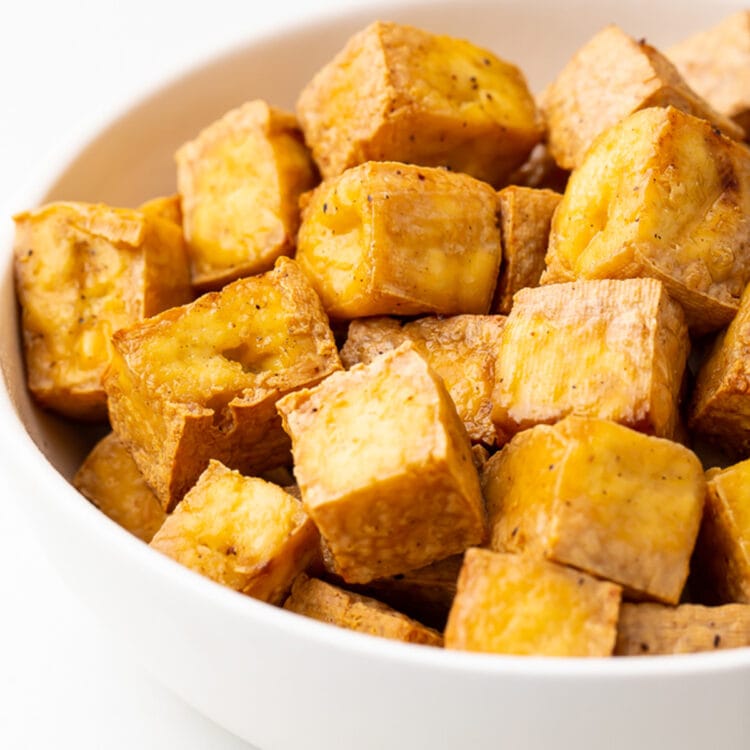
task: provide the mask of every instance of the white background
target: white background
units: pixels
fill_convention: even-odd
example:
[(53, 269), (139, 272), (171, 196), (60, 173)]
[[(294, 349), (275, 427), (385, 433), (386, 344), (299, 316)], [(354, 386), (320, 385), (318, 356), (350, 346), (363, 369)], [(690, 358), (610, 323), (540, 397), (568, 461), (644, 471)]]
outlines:
[[(15, 196), (27, 180), (65, 143), (123, 108), (139, 91), (223, 48), (260, 34), (284, 22), (364, 3), (360, 0), (265, 0), (221, 0), (170, 2), (160, 0), (6, 0), (0, 4), (0, 219), (9, 223), (11, 211), (29, 207), (17, 205)], [(189, 709), (123, 656), (92, 614), (73, 597), (44, 556), (6, 482), (0, 476), (0, 747), (8, 750), (60, 748), (125, 750), (167, 748), (232, 750), (249, 747)]]

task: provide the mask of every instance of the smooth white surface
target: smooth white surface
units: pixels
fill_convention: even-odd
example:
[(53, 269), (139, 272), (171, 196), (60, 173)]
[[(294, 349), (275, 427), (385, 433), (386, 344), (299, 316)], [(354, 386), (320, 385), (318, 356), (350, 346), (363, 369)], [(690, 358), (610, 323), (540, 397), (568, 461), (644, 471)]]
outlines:
[[(242, 40), (249, 32), (336, 4), (276, 2), (269, 8), (238, 2), (162, 4), (132, 0), (126, 4), (112, 2), (57, 4), (26, 3), (5, 14), (0, 30), (0, 67), (4, 93), (0, 105), (0, 202), (13, 200), (18, 181), (67, 141), (72, 130), (84, 129), (129, 100), (143, 85), (222, 45)], [(145, 676), (138, 664), (129, 664), (118, 643), (123, 633), (111, 637), (61, 585), (14, 505), (0, 502), (0, 603), (0, 747), (231, 748), (244, 746), (198, 716)], [(403, 651), (379, 643), (373, 649), (379, 661), (367, 669), (408, 708), (429, 722), (430, 706), (426, 694), (439, 706), (446, 678), (466, 667), (465, 699), (481, 705), (486, 716), (493, 715), (505, 701), (521, 701), (527, 728), (537, 741), (556, 736), (554, 723), (565, 721), (569, 731), (572, 711), (587, 728), (596, 725), (603, 737), (611, 727), (613, 706), (619, 706), (623, 728), (639, 720), (629, 712), (638, 705), (638, 684), (656, 664), (652, 662), (625, 669), (616, 690), (602, 682), (610, 697), (597, 703), (598, 669), (557, 664), (551, 669), (543, 660), (509, 668), (518, 695), (488, 694), (473, 660), (451, 659), (422, 679), (421, 693), (408, 690), (429, 655), (412, 653), (403, 680), (394, 680)], [(226, 631), (220, 637), (239, 644), (246, 620), (236, 601), (202, 585), (192, 592), (186, 576), (174, 574), (161, 559), (153, 571), (156, 583), (144, 601), (171, 578), (177, 585), (173, 612), (188, 611), (203, 595), (206, 608), (186, 632), (200, 648), (208, 633), (216, 633), (213, 615), (221, 605), (227, 611)], [(311, 644), (337, 658), (318, 674), (333, 681), (352, 680), (347, 660), (332, 643), (331, 634), (311, 627), (307, 645), (299, 638), (297, 623), (279, 622), (289, 639), (288, 663), (280, 665), (275, 681), (267, 687), (278, 695), (297, 678), (293, 661), (309, 659)], [(743, 706), (749, 694), (746, 678), (720, 682), (735, 688), (724, 699), (720, 693), (704, 704), (705, 720), (689, 748), (704, 746), (714, 739), (719, 746), (739, 748), (748, 728), (735, 721), (728, 732), (717, 733), (712, 714), (729, 700)], [(87, 584), (89, 594), (97, 589), (112, 600), (102, 607), (116, 612), (116, 583), (133, 585), (150, 561), (132, 556), (137, 569), (130, 581), (117, 566), (128, 550), (113, 537), (119, 548), (109, 561), (106, 549), (71, 549), (70, 570), (98, 552), (103, 569), (120, 572), (107, 591), (107, 579)], [(654, 697), (651, 715), (667, 714), (698, 693), (684, 661), (664, 668), (663, 691)], [(172, 663), (172, 674), (198, 675), (205, 681), (227, 672), (237, 685), (244, 665), (206, 663), (198, 652), (194, 664)], [(73, 544), (86, 543), (82, 529), (95, 523), (81, 514), (61, 515), (56, 554), (65, 547), (69, 532)], [(272, 709), (286, 722), (312, 726), (322, 716), (305, 716), (305, 704), (291, 710), (277, 703)], [(544, 706), (545, 715), (538, 718), (535, 700), (542, 678), (550, 693), (570, 696)], [(341, 634), (353, 659), (366, 657), (370, 645), (348, 634)], [(346, 738), (331, 736), (335, 747), (372, 746), (352, 733)], [(654, 747), (670, 748), (669, 735), (657, 735), (676, 720), (671, 715), (662, 727), (655, 726)], [(488, 746), (487, 734), (473, 738), (471, 721), (465, 728), (466, 746)], [(169, 628), (178, 641), (183, 635), (174, 622), (153, 622), (154, 630)], [(229, 716), (245, 698), (245, 694), (228, 694)], [(264, 611), (257, 634), (268, 636), (270, 619)], [(300, 727), (283, 728), (279, 719), (279, 734), (288, 740)], [(352, 700), (368, 686), (351, 682)], [(144, 612), (133, 612), (133, 622), (143, 630)], [(50, 488), (48, 477), (23, 488)], [(701, 660), (704, 671), (728, 660)], [(308, 695), (321, 688), (307, 673)], [(581, 702), (572, 697), (570, 685), (580, 686)], [(133, 590), (122, 590), (123, 601), (135, 601)], [(625, 747), (616, 732), (609, 747)], [(555, 31), (582, 31), (571, 19), (570, 29), (560, 28)], [(622, 701), (610, 701), (618, 689)], [(93, 579), (106, 573), (86, 572)], [(388, 718), (380, 716), (374, 730)], [(215, 684), (218, 695), (226, 685)]]
[[(0, 11), (0, 206), (21, 209), (14, 195), (31, 174), (39, 171), (62, 144), (130, 101), (140, 90), (225, 46), (230, 46), (291, 19), (356, 5), (352, 0), (277, 0), (266, 2), (221, 0), (173, 2), (140, 0), (76, 0), (72, 2), (27, 0), (2, 4)], [(128, 750), (132, 749), (233, 750), (251, 747), (198, 714), (147, 675), (139, 663), (130, 663), (114, 638), (104, 630), (91, 611), (79, 602), (56, 574), (28, 526), (27, 519), (9, 499), (8, 477), (0, 478), (0, 722), (0, 747), (9, 750), (59, 748)], [(6, 212), (0, 218), (4, 223), (10, 220)]]

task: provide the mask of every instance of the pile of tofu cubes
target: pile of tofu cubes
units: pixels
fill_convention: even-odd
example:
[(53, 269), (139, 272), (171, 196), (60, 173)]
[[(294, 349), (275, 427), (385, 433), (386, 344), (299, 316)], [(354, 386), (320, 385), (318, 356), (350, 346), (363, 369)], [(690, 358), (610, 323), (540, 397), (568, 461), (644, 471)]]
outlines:
[(15, 261), (29, 389), (38, 403), (73, 420), (99, 421), (108, 432), (85, 459), (73, 482), (102, 511), (154, 549), (231, 589), (311, 618), (379, 636), (451, 649), (522, 655), (600, 656), (688, 652), (750, 645), (750, 290), (750, 152), (744, 142), (750, 122), (750, 12), (743, 12), (663, 53), (611, 25), (589, 40), (535, 100), (520, 69), (470, 42), (381, 21), (357, 33), (300, 93), (295, 115), (258, 100), (241, 104), (176, 151), (178, 195), (150, 200), (135, 210), (67, 201), (17, 215)]

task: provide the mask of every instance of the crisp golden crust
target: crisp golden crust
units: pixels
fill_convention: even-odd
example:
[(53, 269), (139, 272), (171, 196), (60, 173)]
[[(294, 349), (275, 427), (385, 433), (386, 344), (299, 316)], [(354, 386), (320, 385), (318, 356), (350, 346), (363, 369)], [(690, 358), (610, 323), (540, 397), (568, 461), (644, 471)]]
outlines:
[(377, 600), (348, 591), (303, 574), (295, 580), (291, 594), (284, 604), (284, 608), (295, 613), (344, 628), (372, 635), (406, 642), (441, 647), (443, 638), (440, 633), (423, 625)]
[(385, 352), (409, 340), (442, 379), (472, 440), (491, 445), (495, 442), (495, 431), (490, 416), (495, 363), (500, 353), (500, 338), (505, 320), (503, 316), (460, 315), (447, 318), (425, 318), (402, 325), (392, 318), (372, 318), (352, 321), (349, 327), (347, 340), (340, 353), (345, 368), (358, 363), (368, 363)]
[(709, 438), (718, 444), (728, 454), (743, 457), (750, 455), (750, 286), (748, 286), (742, 296), (737, 314), (724, 333), (719, 335), (712, 351), (698, 372), (690, 408), (689, 425), (692, 430)]
[(106, 417), (106, 395), (100, 380), (111, 356), (110, 337), (115, 331), (191, 298), (189, 272), (181, 230), (172, 223), (140, 211), (83, 203), (54, 203), (17, 215), (14, 251), (17, 294), (22, 308), (22, 324), (29, 388), (40, 403), (65, 415), (81, 419), (101, 419)]
[(376, 22), (352, 37), (342, 51), (310, 80), (298, 99), (297, 111), (306, 139), (325, 178), (336, 176), (346, 169), (369, 160), (393, 160), (429, 166), (442, 166), (502, 186), (512, 171), (523, 163), (533, 146), (541, 139), (542, 129), (534, 101), (519, 69), (469, 42), (394, 23)]
[(690, 343), (682, 309), (667, 294), (661, 282), (650, 279), (584, 281), (525, 289), (518, 293), (502, 334), (501, 353), (497, 363), (492, 415), (501, 445), (517, 432), (540, 423), (553, 423), (570, 414), (606, 418), (660, 437), (673, 437), (678, 418), (677, 405)]
[(110, 433), (94, 446), (73, 478), (73, 485), (109, 518), (148, 544), (167, 516), (158, 499), (147, 484), (127, 449), (114, 433)]
[(269, 106), (265, 101), (254, 100), (232, 110), (201, 132), (196, 139), (183, 145), (176, 154), (178, 187), (181, 195), (184, 227), (192, 261), (193, 284), (200, 290), (217, 289), (236, 278), (270, 270), (278, 256), (292, 254), (299, 222), (298, 200), (301, 194), (314, 186), (316, 179), (315, 169), (294, 116)]
[(499, 551), (532, 553), (620, 584), (639, 598), (647, 597), (674, 604), (678, 602), (688, 575), (689, 561), (698, 532), (706, 489), (701, 462), (689, 449), (670, 441), (647, 436), (605, 420), (569, 417), (553, 426), (540, 425), (521, 433), (487, 462), (481, 477), (487, 507), (491, 547)]
[(629, 656), (692, 653), (750, 646), (750, 605), (732, 604), (716, 607), (708, 607), (690, 604), (683, 604), (677, 607), (648, 603), (637, 604), (623, 603), (620, 612), (617, 639), (614, 654), (618, 656)]
[(443, 315), (488, 312), (501, 259), (500, 236), (496, 221), (496, 193), (489, 185), (463, 174), (393, 162), (368, 162), (320, 185), (307, 200), (299, 233), (296, 259), (311, 280), (329, 315), (337, 319), (389, 314), (439, 313)]
[(357, 365), (345, 372), (335, 373), (315, 388), (296, 391), (276, 404), (292, 441), (295, 471), (305, 507), (319, 528), (334, 572), (350, 583), (364, 583), (380, 577), (406, 572), (459, 552), (485, 538), (485, 517), (477, 473), (472, 462), (469, 438), (443, 383), (409, 342), (366, 365)]
[(217, 461), (211, 461), (194, 486), (185, 496), (152, 539), (150, 546), (203, 575), (223, 585), (267, 602), (281, 604), (297, 575), (305, 569), (318, 549), (318, 535), (314, 525), (304, 511), (299, 501), (276, 485), (254, 477), (246, 477), (227, 468)]
[(709, 121), (732, 138), (744, 139), (744, 130), (731, 120), (716, 111), (687, 85), (673, 65), (662, 54), (642, 40), (636, 41), (612, 24), (599, 32), (577, 52), (542, 96), (541, 105), (548, 127), (548, 142), (550, 150), (559, 165), (566, 169), (578, 168), (597, 136), (633, 113), (644, 108), (673, 106), (687, 113)]
[(691, 574), (691, 581), (700, 591), (702, 598), (712, 603), (725, 603), (738, 602), (750, 604), (750, 460), (746, 460), (723, 470), (712, 469), (707, 473), (708, 488), (703, 519), (696, 547)]
[(207, 294), (189, 305), (172, 309), (116, 334), (112, 364), (105, 378), (112, 425), (131, 451), (141, 471), (169, 510), (195, 482), (211, 457), (251, 475), (288, 462), (289, 443), (275, 409), (276, 399), (295, 388), (316, 383), (341, 366), (327, 319), (318, 299), (294, 261), (281, 257), (272, 272), (232, 283), (219, 292)]
[(731, 118), (747, 130), (750, 126), (750, 11), (743, 10), (728, 16), (714, 27), (698, 33), (669, 48), (666, 53), (690, 87), (726, 117)]
[(605, 133), (595, 142), (582, 164), (571, 177), (563, 199), (553, 219), (543, 284), (582, 278), (627, 278), (649, 276), (663, 280), (671, 295), (683, 305), (692, 332), (702, 334), (727, 324), (736, 313), (741, 293), (750, 276), (750, 150), (724, 136), (707, 122), (672, 108), (653, 108), (636, 113)]
[(445, 648), (508, 654), (557, 656), (610, 656), (614, 647), (621, 591), (618, 585), (597, 580), (583, 573), (528, 556), (505, 554), (473, 548), (466, 551), (458, 583), (458, 588), (445, 631)]
[(512, 306), (514, 294), (524, 288), (537, 286), (544, 270), (552, 216), (562, 197), (559, 193), (544, 189), (540, 190), (512, 185), (498, 192), (498, 200), (502, 245), (502, 267), (491, 312), (507, 314)]
[(154, 216), (171, 222), (182, 228), (183, 221), (181, 205), (181, 199), (178, 193), (173, 195), (157, 197), (143, 203), (138, 208), (138, 210), (149, 216)]

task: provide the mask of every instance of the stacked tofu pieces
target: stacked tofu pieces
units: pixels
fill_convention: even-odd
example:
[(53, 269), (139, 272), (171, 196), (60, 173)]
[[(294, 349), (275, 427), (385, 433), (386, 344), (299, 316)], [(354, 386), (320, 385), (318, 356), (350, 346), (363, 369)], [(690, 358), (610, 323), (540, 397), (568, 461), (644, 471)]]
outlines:
[[(31, 392), (42, 405), (76, 419), (107, 419), (112, 429), (82, 464), (73, 482), (103, 512), (158, 551), (226, 587), (304, 616), (365, 633), (429, 646), (491, 653), (580, 657), (687, 652), (750, 645), (750, 459), (750, 398), (750, 234), (750, 152), (743, 142), (750, 106), (743, 93), (750, 71), (750, 14), (742, 13), (674, 48), (672, 58), (610, 26), (588, 41), (535, 101), (519, 68), (466, 41), (380, 21), (357, 33), (300, 93), (296, 116), (261, 101), (245, 102), (177, 151), (177, 196), (153, 200), (135, 210), (62, 202), (17, 216), (16, 274)], [(705, 466), (693, 450), (698, 440), (719, 446), (725, 468)]]

